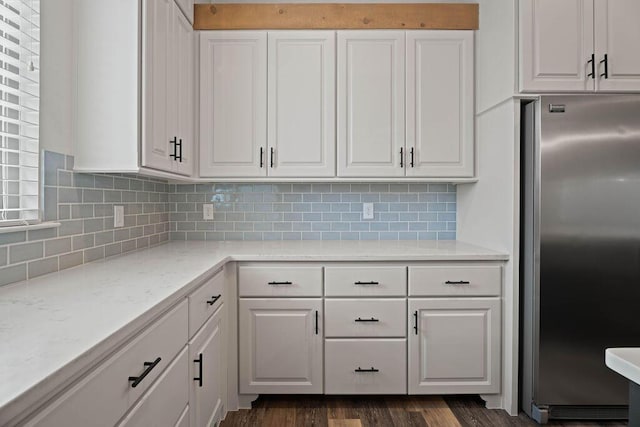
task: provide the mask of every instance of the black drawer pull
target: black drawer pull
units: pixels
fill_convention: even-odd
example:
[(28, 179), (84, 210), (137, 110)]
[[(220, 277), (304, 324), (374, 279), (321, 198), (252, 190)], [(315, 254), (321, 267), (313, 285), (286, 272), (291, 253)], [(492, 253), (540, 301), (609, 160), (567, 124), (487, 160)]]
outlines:
[(357, 281), (353, 283), (356, 285), (379, 285), (379, 282), (375, 281)]
[(290, 285), (294, 284), (290, 281), (272, 281), (267, 283), (269, 284), (267, 285)]
[(356, 320), (355, 318), (355, 322), (379, 322), (379, 319), (374, 318), (372, 317), (369, 319), (363, 319), (359, 317)]
[(144, 365), (146, 368), (141, 375), (137, 377), (131, 375), (128, 379), (128, 381), (132, 381), (131, 387), (133, 388), (137, 387), (140, 383), (157, 365), (161, 360), (161, 358), (159, 357), (152, 362), (144, 362)]
[(355, 370), (356, 373), (369, 372), (379, 372), (379, 369), (372, 367), (369, 369), (363, 369), (359, 367)]
[(468, 281), (446, 281), (445, 284), (456, 285), (461, 285), (470, 284), (470, 282)]
[(221, 298), (221, 294), (218, 294), (220, 295), (210, 297), (213, 299), (205, 302), (209, 305), (211, 305), (215, 304), (216, 301)]
[(193, 362), (199, 364), (199, 373), (198, 377), (194, 377), (193, 380), (198, 382), (199, 387), (203, 387), (203, 355), (204, 354), (200, 353), (198, 359), (194, 359)]

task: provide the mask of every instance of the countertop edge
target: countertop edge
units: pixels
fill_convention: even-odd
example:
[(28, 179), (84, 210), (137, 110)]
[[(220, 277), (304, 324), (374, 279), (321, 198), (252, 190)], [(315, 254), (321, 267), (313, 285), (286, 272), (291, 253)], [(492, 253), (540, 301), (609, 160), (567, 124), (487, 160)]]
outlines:
[(615, 372), (629, 380), (635, 382), (636, 384), (640, 384), (640, 366), (633, 363), (620, 355), (616, 354), (616, 350), (633, 350), (637, 351), (639, 361), (640, 359), (640, 348), (609, 348), (605, 350), (605, 365)]

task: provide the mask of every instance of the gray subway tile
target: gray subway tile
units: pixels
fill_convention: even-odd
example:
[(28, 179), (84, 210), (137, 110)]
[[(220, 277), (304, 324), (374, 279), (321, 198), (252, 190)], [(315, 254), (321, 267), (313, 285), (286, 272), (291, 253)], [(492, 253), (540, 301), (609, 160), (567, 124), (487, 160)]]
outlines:
[(68, 254), (62, 255), (59, 258), (59, 270), (62, 270), (68, 268), (74, 267), (83, 264), (83, 254), (81, 250), (77, 252), (73, 252)]
[(6, 267), (0, 269), (0, 286), (1, 286), (28, 279), (27, 278), (27, 267), (26, 263), (22, 263), (24, 264), (13, 265)]
[(27, 234), (27, 239), (30, 241), (49, 239), (57, 237), (57, 228), (47, 228), (45, 229), (29, 230)]
[(4, 266), (8, 264), (8, 247), (4, 246), (6, 247), (0, 247), (0, 267)]
[(58, 271), (59, 266), (58, 261), (58, 257), (52, 257), (50, 258), (46, 258), (34, 261), (28, 263), (28, 275), (29, 279), (47, 274)]
[(82, 190), (78, 188), (58, 188), (58, 199), (59, 203), (80, 203), (82, 200)]
[(13, 245), (9, 247), (9, 263), (14, 264), (39, 258), (42, 258), (44, 253), (44, 245), (42, 241), (37, 241), (39, 242), (24, 243)]
[(44, 219), (47, 221), (56, 220), (58, 212), (57, 210), (58, 202), (58, 189), (55, 187), (44, 187), (43, 203), (44, 203), (43, 209), (44, 215)]
[(88, 249), (83, 252), (84, 254), (84, 262), (86, 263), (101, 259), (105, 257), (105, 248), (103, 247), (97, 247), (89, 249)]
[(44, 255), (47, 257), (64, 253), (71, 252), (72, 248), (72, 239), (69, 237), (63, 237), (65, 238), (60, 238), (48, 240), (44, 242), (45, 246), (45, 251)]
[(74, 251), (89, 248), (94, 246), (95, 239), (94, 234), (85, 234), (81, 235), (72, 237), (72, 246)]

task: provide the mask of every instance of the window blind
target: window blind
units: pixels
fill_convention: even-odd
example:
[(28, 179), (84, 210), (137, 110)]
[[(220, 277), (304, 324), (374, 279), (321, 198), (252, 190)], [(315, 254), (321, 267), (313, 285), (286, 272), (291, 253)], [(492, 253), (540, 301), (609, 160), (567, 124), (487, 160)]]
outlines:
[(40, 0), (0, 0), (0, 187), (0, 225), (12, 225), (17, 223), (34, 222), (39, 220), (39, 100)]

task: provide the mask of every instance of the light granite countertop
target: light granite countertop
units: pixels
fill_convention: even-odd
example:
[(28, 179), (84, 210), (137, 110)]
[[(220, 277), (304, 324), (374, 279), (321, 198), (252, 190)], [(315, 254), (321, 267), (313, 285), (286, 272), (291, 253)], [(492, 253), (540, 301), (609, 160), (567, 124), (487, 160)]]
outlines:
[(628, 380), (640, 385), (640, 348), (629, 347), (627, 348), (609, 348), (605, 350), (605, 363), (609, 368), (628, 379)]
[(22, 413), (28, 412), (52, 392), (71, 382), (115, 345), (120, 344), (229, 261), (434, 261), (507, 260), (508, 255), (457, 241), (277, 241), (273, 242), (175, 242), (95, 262), (0, 288), (0, 425)]

